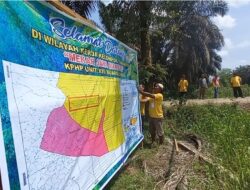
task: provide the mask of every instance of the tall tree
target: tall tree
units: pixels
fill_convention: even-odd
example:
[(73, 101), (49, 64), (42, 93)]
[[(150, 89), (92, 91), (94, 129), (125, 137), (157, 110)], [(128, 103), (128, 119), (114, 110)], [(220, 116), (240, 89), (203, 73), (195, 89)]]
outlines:
[(117, 38), (127, 44), (131, 47), (139, 51), (139, 64), (140, 78), (147, 82), (157, 79), (158, 80), (162, 80), (166, 75), (165, 69), (161, 69), (161, 65), (155, 66), (152, 65), (156, 63), (152, 63), (151, 38), (152, 33), (151, 28), (153, 22), (154, 14), (153, 10), (157, 3), (156, 1), (113, 1), (113, 3), (106, 6), (104, 5), (100, 6), (99, 12), (102, 19), (102, 22), (108, 32), (112, 33)]
[(91, 11), (94, 10), (97, 5), (98, 1), (84, 1), (86, 0), (82, 1), (68, 0), (61, 0), (61, 2), (67, 6), (72, 9), (77, 13), (86, 18), (88, 18), (88, 16), (90, 16)]
[(151, 15), (152, 7), (152, 1), (138, 1), (139, 12), (140, 24), (140, 29), (141, 47), (141, 62), (143, 65), (150, 66), (152, 65), (151, 44), (151, 40), (150, 37), (149, 28), (151, 24), (151, 20), (152, 13)]
[[(143, 77), (154, 78), (159, 73), (166, 73), (168, 70), (169, 85), (176, 86), (176, 82), (182, 73), (187, 74), (190, 81), (195, 81), (201, 73), (213, 74), (220, 68), (222, 59), (217, 53), (224, 44), (224, 39), (217, 26), (212, 22), (211, 18), (217, 15), (225, 15), (228, 9), (227, 5), (223, 0), (205, 1), (155, 1), (145, 2), (137, 1), (116, 1), (107, 7), (100, 8), (100, 14), (103, 19), (103, 24), (109, 20), (109, 29), (116, 28), (114, 32), (117, 38), (126, 43), (139, 47), (140, 53), (140, 68)], [(165, 72), (160, 72), (155, 68), (159, 69)], [(157, 63), (161, 67), (156, 67)]]
[(245, 84), (245, 83), (249, 85), (250, 85), (250, 65), (246, 65), (244, 66), (240, 66), (236, 68), (234, 72), (236, 72), (240, 77), (241, 75), (242, 81), (242, 83)]
[(232, 70), (230, 69), (225, 68), (223, 69), (222, 70), (218, 72), (218, 74), (220, 78), (220, 80), (221, 86), (228, 87), (232, 86), (231, 85), (230, 83), (230, 79), (232, 76)]
[[(163, 18), (168, 22), (163, 22), (162, 28), (164, 32), (165, 42), (166, 42), (162, 48), (163, 50), (162, 57), (160, 57), (161, 61), (166, 63), (172, 74), (171, 78), (178, 80), (181, 74), (187, 74), (190, 81), (195, 81), (201, 73), (214, 74), (216, 70), (221, 68), (221, 57), (216, 53), (224, 44), (224, 39), (218, 27), (212, 22), (211, 17), (218, 15), (223, 15), (228, 11), (227, 4), (223, 1), (170, 1), (168, 2), (161, 2), (160, 11), (166, 11), (167, 16)], [(174, 86), (173, 80), (170, 81)]]

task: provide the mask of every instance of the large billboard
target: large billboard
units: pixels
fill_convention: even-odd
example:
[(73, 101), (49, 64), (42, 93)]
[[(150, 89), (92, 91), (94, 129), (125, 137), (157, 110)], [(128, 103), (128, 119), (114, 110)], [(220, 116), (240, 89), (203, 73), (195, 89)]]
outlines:
[(137, 69), (137, 52), (99, 29), (93, 28), (83, 21), (74, 19), (45, 2), (0, 1), (0, 33), (1, 39), (0, 50), (0, 167), (3, 189), (35, 189), (67, 189), (71, 190), (86, 189), (102, 189), (124, 163), (130, 154), (142, 140), (143, 136), (141, 132), (138, 100), (137, 83), (138, 76)]

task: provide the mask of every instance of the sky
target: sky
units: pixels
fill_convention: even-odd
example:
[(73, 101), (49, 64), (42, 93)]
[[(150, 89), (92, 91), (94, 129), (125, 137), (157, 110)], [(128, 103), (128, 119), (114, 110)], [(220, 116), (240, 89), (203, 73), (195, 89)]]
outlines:
[[(98, 9), (96, 9), (92, 11), (89, 19), (93, 20), (94, 21), (98, 24), (99, 27), (103, 27), (101, 23), (98, 11)], [(109, 5), (107, 4), (112, 3), (113, 0), (100, 0), (106, 5)]]
[(223, 17), (218, 17), (214, 18), (214, 21), (220, 29), (224, 37), (225, 45), (222, 50), (218, 52), (221, 56), (223, 61), (222, 62), (222, 68), (229, 68), (233, 70), (241, 65), (250, 65), (250, 0), (228, 0), (229, 10), (227, 14)]
[[(250, 0), (227, 0), (229, 7), (229, 11), (224, 17), (218, 16), (213, 19), (215, 23), (220, 29), (224, 37), (225, 45), (218, 53), (222, 58), (222, 68), (229, 68), (233, 70), (241, 65), (250, 65)], [(101, 26), (99, 18), (98, 10), (97, 10), (91, 14), (91, 19)], [(112, 2), (112, 0), (101, 0), (106, 4)]]

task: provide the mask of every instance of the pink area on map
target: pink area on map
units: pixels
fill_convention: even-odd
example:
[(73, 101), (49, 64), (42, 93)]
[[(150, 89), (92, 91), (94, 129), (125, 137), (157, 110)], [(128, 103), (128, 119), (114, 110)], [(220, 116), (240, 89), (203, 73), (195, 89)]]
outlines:
[(89, 130), (80, 126), (76, 121), (71, 118), (67, 110), (63, 106), (53, 110), (50, 114), (48, 118), (45, 131), (41, 143), (40, 148), (46, 151), (69, 156), (101, 156), (108, 152), (108, 148), (106, 142), (103, 129), (103, 125), (105, 116), (105, 111), (103, 111), (100, 121), (99, 126), (98, 132), (96, 133)]

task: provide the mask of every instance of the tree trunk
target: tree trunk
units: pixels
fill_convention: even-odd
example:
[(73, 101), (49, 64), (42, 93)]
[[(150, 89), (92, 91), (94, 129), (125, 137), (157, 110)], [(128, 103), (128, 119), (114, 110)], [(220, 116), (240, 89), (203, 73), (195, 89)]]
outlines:
[(153, 1), (138, 1), (139, 5), (140, 13), (140, 20), (141, 38), (141, 63), (144, 65), (148, 66), (152, 66), (152, 62), (151, 47), (150, 37), (149, 30), (150, 23), (151, 19), (150, 17), (150, 13), (152, 2)]

